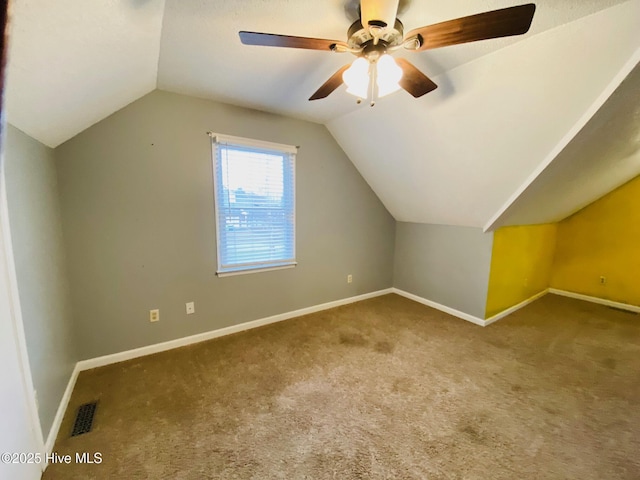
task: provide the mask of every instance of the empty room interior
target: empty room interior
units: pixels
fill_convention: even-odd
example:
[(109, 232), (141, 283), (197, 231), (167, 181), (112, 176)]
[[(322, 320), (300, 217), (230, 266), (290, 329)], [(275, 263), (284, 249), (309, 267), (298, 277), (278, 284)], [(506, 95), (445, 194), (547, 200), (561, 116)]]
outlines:
[(246, 1), (183, 0), (9, 1), (3, 117), (1, 207), (4, 264), (2, 338), (3, 388), (2, 479), (365, 479), (639, 479), (640, 468), (640, 0), (437, 1), (419, 0)]

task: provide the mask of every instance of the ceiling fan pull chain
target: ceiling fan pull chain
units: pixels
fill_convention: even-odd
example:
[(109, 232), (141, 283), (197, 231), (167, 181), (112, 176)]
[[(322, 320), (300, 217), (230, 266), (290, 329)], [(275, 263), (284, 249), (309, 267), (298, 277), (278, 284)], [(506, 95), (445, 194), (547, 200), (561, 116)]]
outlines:
[(370, 107), (374, 107), (376, 102), (376, 93), (377, 71), (377, 66), (375, 62), (370, 63), (370, 78), (369, 82), (370, 90), (370, 96), (371, 98)]

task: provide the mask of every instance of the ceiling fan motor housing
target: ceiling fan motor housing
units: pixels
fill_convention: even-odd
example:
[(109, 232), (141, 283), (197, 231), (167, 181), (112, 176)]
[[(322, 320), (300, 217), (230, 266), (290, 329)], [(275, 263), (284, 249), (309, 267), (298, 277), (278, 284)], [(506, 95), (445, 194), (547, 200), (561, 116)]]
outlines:
[[(367, 42), (374, 43), (374, 37), (371, 32), (372, 28), (363, 26), (359, 19), (350, 26), (347, 34), (348, 38), (347, 42), (349, 46), (354, 49), (360, 49), (364, 47)], [(401, 45), (403, 41), (404, 28), (402, 22), (396, 18), (393, 28), (389, 27), (374, 26), (379, 34), (377, 38), (379, 42), (384, 42), (387, 48)]]

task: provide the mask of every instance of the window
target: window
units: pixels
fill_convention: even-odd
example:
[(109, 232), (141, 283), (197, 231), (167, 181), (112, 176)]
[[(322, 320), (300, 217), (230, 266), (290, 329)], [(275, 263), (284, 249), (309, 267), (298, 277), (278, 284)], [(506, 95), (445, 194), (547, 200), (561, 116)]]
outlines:
[(218, 263), (217, 275), (222, 276), (295, 266), (295, 165), (296, 147), (216, 134), (211, 134), (213, 149), (214, 181)]

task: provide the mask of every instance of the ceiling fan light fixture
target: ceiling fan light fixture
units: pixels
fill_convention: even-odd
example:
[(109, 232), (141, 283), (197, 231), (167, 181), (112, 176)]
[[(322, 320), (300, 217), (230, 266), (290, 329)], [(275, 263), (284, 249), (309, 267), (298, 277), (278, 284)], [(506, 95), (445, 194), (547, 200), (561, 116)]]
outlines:
[(401, 87), (399, 83), (403, 75), (403, 72), (394, 59), (389, 54), (383, 54), (377, 62), (377, 70), (376, 81), (378, 89), (378, 97), (380, 98), (395, 92), (399, 90)]
[(343, 72), (343, 80), (347, 87), (347, 93), (363, 99), (367, 98), (369, 86), (369, 62), (363, 57), (358, 57), (348, 69)]

